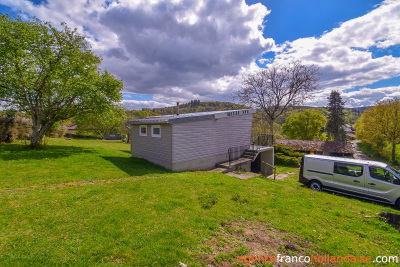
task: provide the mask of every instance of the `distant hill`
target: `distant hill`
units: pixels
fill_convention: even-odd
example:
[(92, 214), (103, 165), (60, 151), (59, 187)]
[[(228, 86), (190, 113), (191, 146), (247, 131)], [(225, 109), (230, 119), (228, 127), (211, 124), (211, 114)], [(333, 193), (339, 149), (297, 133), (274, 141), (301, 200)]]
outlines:
[(370, 106), (366, 106), (366, 107), (349, 108), (345, 108), (345, 110), (350, 110), (354, 112), (359, 112), (361, 113), (368, 108), (370, 108)]
[[(179, 105), (179, 111), (181, 114), (188, 113), (200, 112), (213, 111), (229, 110), (242, 109), (246, 109), (250, 107), (246, 106), (229, 102), (209, 101), (202, 102), (199, 100), (193, 100), (187, 103)], [(142, 111), (149, 111), (153, 113), (156, 113), (160, 115), (168, 115), (176, 113), (176, 106), (169, 106), (171, 107), (158, 108), (154, 108), (150, 109), (148, 108), (143, 108)]]

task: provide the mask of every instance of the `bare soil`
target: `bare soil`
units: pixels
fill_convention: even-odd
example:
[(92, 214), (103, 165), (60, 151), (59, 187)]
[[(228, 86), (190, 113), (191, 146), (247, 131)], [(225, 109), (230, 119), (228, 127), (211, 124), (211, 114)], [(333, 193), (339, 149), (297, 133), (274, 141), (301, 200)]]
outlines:
[[(233, 266), (239, 263), (240, 256), (244, 257), (241, 259), (250, 259), (255, 256), (271, 257), (279, 254), (282, 256), (307, 256), (309, 251), (310, 243), (290, 234), (269, 228), (264, 224), (260, 222), (242, 221), (240, 222), (234, 222), (230, 224), (222, 224), (220, 228), (211, 239), (202, 244), (203, 252), (207, 251), (210, 253), (202, 253), (201, 258), (209, 264), (208, 266)], [(279, 263), (274, 263), (273, 266), (311, 266), (304, 263), (293, 263), (289, 264), (284, 262)], [(256, 262), (248, 263), (247, 261), (246, 266), (259, 266), (260, 262)]]

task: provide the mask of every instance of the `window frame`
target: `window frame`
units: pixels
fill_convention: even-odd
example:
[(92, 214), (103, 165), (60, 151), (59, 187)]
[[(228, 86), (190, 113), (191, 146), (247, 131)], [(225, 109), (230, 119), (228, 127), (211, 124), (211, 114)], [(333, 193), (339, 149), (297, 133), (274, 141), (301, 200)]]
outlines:
[[(151, 125), (151, 135), (152, 137), (161, 138), (161, 125)], [(154, 129), (155, 129), (158, 128), (159, 130), (159, 134), (154, 134)]]
[[(338, 162), (334, 162), (334, 168), (333, 173), (336, 174), (351, 177), (355, 178), (359, 178), (363, 176), (364, 172), (364, 167), (365, 166), (351, 163)], [(356, 176), (349, 173), (348, 174), (344, 174), (339, 172), (337, 172), (337, 165), (343, 165), (347, 167), (350, 166), (357, 167), (361, 167), (361, 171), (360, 175)]]
[[(147, 130), (147, 125), (140, 125), (139, 128), (139, 136), (147, 136), (148, 131)], [(142, 133), (142, 130), (143, 128), (146, 129), (146, 133)]]
[[(369, 175), (370, 179), (376, 180), (377, 181), (384, 182), (390, 184), (397, 184), (393, 182), (396, 180), (399, 180), (399, 176), (398, 178), (393, 172), (392, 173), (389, 169), (381, 167), (373, 166), (369, 166), (368, 171), (369, 171)], [(371, 168), (379, 168), (390, 173), (394, 178), (393, 181), (387, 181), (383, 175), (382, 179), (375, 177), (371, 175)]]

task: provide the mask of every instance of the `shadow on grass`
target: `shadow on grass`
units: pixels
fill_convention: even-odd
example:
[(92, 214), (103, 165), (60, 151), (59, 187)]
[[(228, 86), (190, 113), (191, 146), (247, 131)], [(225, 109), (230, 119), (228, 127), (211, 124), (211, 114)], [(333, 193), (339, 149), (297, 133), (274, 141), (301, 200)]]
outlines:
[[(340, 197), (344, 197), (344, 198), (357, 200), (363, 202), (365, 202), (381, 206), (381, 207), (390, 208), (395, 208), (394, 206), (389, 203), (379, 202), (375, 200), (364, 198), (359, 197), (351, 195), (345, 194), (339, 192), (335, 192), (331, 191), (323, 190), (324, 191), (319, 193), (325, 193), (333, 195)], [(300, 187), (306, 189), (312, 190), (307, 185), (301, 184)]]
[(380, 202), (372, 199), (364, 198), (359, 197), (342, 193), (338, 192), (328, 191), (324, 190), (324, 191), (320, 193), (325, 193), (333, 195), (344, 198), (357, 200), (363, 202), (370, 203), (379, 206), (383, 207), (388, 208), (396, 209), (395, 206), (389, 203), (384, 202)]
[(17, 144), (9, 144), (5, 145), (0, 145), (0, 159), (7, 161), (11, 160), (34, 159), (40, 160), (47, 158), (57, 158), (70, 157), (68, 156), (84, 153), (95, 153), (95, 151), (89, 148), (78, 147), (72, 146), (66, 146), (48, 145), (41, 149), (33, 149), (26, 146), (21, 145)]
[(131, 176), (139, 176), (149, 174), (158, 174), (169, 173), (172, 172), (160, 166), (154, 164), (144, 159), (140, 159), (131, 157), (128, 158), (124, 157), (101, 157), (104, 159), (110, 162), (120, 169), (126, 173)]

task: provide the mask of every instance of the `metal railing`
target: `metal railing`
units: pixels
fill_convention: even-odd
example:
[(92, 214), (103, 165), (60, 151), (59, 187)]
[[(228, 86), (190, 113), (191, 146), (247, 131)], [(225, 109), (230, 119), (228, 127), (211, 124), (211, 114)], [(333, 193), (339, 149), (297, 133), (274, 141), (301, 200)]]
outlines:
[(252, 145), (263, 146), (273, 146), (273, 135), (269, 134), (261, 134), (254, 138)]
[(250, 146), (251, 151), (252, 149), (253, 155), (253, 161), (254, 161), (260, 152), (261, 148), (261, 147), (272, 146), (273, 144), (273, 135), (269, 134), (260, 134), (255, 138)]
[(229, 166), (231, 165), (231, 161), (235, 160), (241, 157), (242, 157), (246, 150), (249, 150), (249, 153), (252, 153), (252, 161), (254, 161), (260, 152), (261, 147), (264, 146), (272, 146), (273, 144), (273, 135), (269, 134), (259, 134), (253, 141), (250, 145), (246, 145), (242, 146), (232, 147), (228, 149)]

